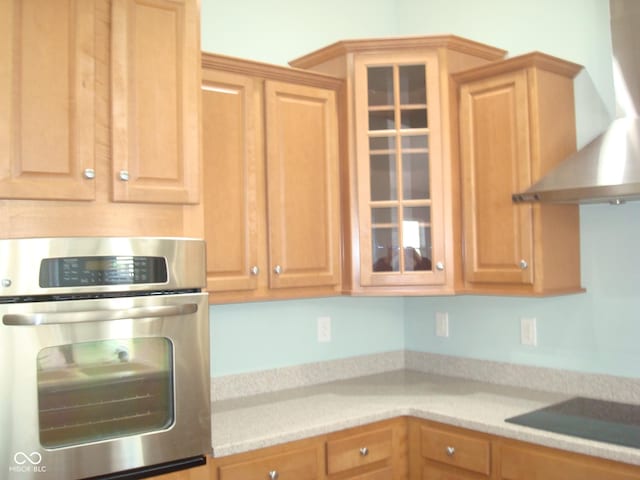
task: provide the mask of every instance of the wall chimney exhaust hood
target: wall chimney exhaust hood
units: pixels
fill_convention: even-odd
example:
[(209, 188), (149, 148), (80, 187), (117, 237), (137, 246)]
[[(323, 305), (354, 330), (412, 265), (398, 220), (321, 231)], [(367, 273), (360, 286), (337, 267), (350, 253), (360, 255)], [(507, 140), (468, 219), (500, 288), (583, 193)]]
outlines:
[(527, 190), (513, 195), (513, 202), (596, 203), (607, 203), (618, 204), (633, 200), (640, 200), (640, 120), (638, 116), (640, 95), (640, 28), (640, 0), (610, 0), (611, 22), (616, 99), (625, 116), (617, 119), (600, 135), (587, 145), (567, 158)]

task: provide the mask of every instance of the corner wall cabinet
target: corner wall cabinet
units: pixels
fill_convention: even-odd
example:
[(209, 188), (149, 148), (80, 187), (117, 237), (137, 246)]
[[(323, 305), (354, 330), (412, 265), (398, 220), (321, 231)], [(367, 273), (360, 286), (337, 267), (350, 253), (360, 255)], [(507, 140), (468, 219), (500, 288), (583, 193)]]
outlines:
[(474, 292), (544, 295), (582, 291), (580, 283), (579, 211), (576, 205), (512, 204), (511, 194), (524, 190), (576, 149), (573, 79), (582, 67), (541, 53), (531, 53), (453, 75), (459, 87), (459, 127), (462, 174), (462, 209), (464, 248), (464, 290)]
[(362, 295), (454, 293), (459, 261), (456, 247), (459, 230), (457, 218), (457, 168), (452, 163), (452, 150), (449, 73), (483, 64), (502, 57), (505, 51), (452, 36), (342, 41), (290, 62), (294, 66), (346, 78), (346, 90), (342, 104), (345, 129), (343, 179), (343, 229), (346, 253), (344, 283), (346, 293)]
[(199, 0), (70, 0), (30, 1), (6, 0), (0, 8), (0, 137), (0, 231), (12, 236), (91, 235), (202, 235), (200, 200), (200, 88)]
[(337, 92), (342, 84), (340, 80), (326, 76), (211, 54), (204, 54), (202, 83), (205, 237), (207, 241), (208, 285), (212, 302), (218, 302), (331, 295), (340, 293), (340, 233)]

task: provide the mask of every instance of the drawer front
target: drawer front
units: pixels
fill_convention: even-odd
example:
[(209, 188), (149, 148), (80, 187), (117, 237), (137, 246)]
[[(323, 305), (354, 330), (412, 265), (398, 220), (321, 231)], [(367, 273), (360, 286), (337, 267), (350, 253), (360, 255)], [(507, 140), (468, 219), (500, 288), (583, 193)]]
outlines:
[(474, 480), (487, 478), (478, 474), (462, 470), (455, 470), (443, 468), (439, 468), (434, 465), (427, 465), (423, 468), (421, 480)]
[(393, 480), (393, 470), (389, 467), (379, 470), (375, 470), (375, 471), (353, 476), (348, 476), (349, 480)]
[(490, 471), (490, 444), (489, 440), (480, 439), (463, 434), (455, 433), (431, 427), (422, 426), (421, 431), (421, 453), (423, 457), (439, 462), (485, 475), (489, 475)]
[(318, 458), (316, 449), (309, 449), (285, 454), (272, 456), (232, 465), (222, 466), (219, 469), (219, 480), (313, 480), (317, 479), (319, 470), (317, 460)]
[(563, 456), (562, 452), (532, 451), (526, 448), (503, 446), (501, 454), (501, 471), (503, 480), (636, 480), (640, 479), (640, 466), (637, 470), (631, 467), (615, 466), (602, 461), (586, 457)]
[(327, 470), (328, 474), (332, 474), (370, 464), (390, 458), (392, 454), (392, 429), (385, 429), (351, 436), (344, 438), (327, 441)]

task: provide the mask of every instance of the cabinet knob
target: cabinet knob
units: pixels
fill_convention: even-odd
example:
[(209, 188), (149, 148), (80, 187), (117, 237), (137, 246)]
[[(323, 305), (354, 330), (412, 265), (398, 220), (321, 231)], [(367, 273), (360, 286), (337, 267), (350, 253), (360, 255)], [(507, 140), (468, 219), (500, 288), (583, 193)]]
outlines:
[(280, 265), (276, 265), (273, 270), (273, 271), (276, 275), (280, 275), (282, 272), (282, 267)]
[(250, 274), (254, 276), (256, 276), (258, 275), (260, 271), (259, 267), (254, 265), (250, 269)]
[(359, 449), (359, 452), (362, 457), (364, 457), (368, 455), (369, 451), (367, 447), (363, 447)]
[(128, 181), (129, 179), (129, 172), (126, 170), (121, 170), (118, 175), (121, 181)]
[(528, 268), (528, 262), (526, 260), (522, 259), (521, 261), (520, 259), (519, 265), (522, 270), (524, 270)]
[(436, 270), (441, 271), (442, 271), (446, 268), (445, 267), (443, 262), (437, 262), (436, 265)]
[(451, 457), (454, 456), (455, 452), (455, 447), (449, 446), (446, 447), (446, 452), (447, 456)]
[(89, 179), (94, 179), (95, 177), (95, 170), (92, 168), (86, 168), (83, 172), (83, 174), (84, 178)]
[(279, 476), (278, 472), (275, 470), (271, 470), (273, 471), (269, 471), (268, 475), (270, 480), (277, 480)]

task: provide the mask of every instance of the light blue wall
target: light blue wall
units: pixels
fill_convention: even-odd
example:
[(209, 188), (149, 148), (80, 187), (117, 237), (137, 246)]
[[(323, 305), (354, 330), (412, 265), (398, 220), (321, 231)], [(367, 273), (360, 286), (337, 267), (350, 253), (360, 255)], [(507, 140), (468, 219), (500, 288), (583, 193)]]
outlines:
[(228, 1), (212, 0), (201, 0), (202, 30), (202, 50), (272, 63), (286, 65), (291, 60), (341, 39), (391, 35), (396, 32), (395, 7), (394, 0), (245, 0)]
[[(474, 296), (405, 299), (405, 316), (406, 348), (413, 350), (590, 372), (605, 373), (631, 377), (640, 377), (640, 256), (638, 251), (640, 234), (640, 203), (630, 203), (622, 206), (594, 205), (581, 207), (581, 244), (583, 285), (588, 289), (585, 294), (538, 299)], [(533, 317), (537, 318), (538, 347), (520, 345), (520, 317)], [(448, 312), (450, 322), (450, 338), (435, 337), (435, 312)]]
[[(640, 371), (640, 257), (635, 249), (640, 233), (640, 203), (621, 206), (581, 206), (582, 268), (586, 294), (544, 299), (472, 296), (412, 298), (339, 298), (218, 306), (212, 307), (212, 374), (216, 376), (407, 348), (414, 350), (638, 377)], [(373, 36), (452, 33), (504, 48), (514, 55), (537, 49), (584, 65), (586, 69), (576, 80), (576, 101), (578, 144), (583, 145), (607, 124), (614, 110), (607, 0), (489, 0), (354, 0), (349, 2), (292, 0), (228, 2), (202, 0), (202, 50), (280, 64), (340, 39)], [(519, 318), (523, 316), (538, 318), (538, 348), (519, 346)], [(331, 316), (334, 324), (333, 343), (316, 343), (316, 316)], [(451, 323), (451, 338), (443, 339), (434, 337), (434, 312), (448, 311)]]
[[(405, 342), (403, 314), (403, 298), (358, 298), (336, 297), (323, 299), (313, 299), (216, 306), (211, 308), (211, 329), (212, 345), (211, 360), (212, 376), (238, 373), (362, 355), (378, 352), (402, 350)], [(316, 318), (321, 316), (331, 316), (332, 341), (328, 343), (317, 342)]]

